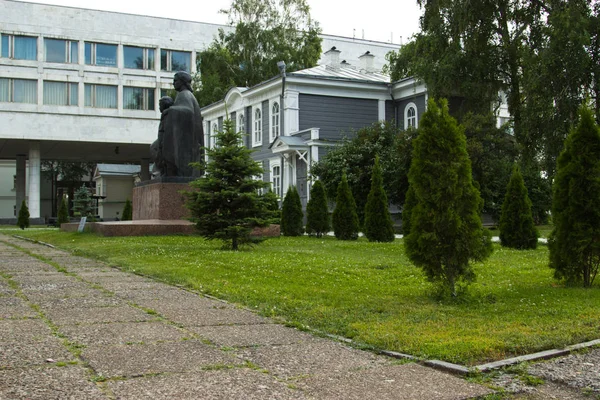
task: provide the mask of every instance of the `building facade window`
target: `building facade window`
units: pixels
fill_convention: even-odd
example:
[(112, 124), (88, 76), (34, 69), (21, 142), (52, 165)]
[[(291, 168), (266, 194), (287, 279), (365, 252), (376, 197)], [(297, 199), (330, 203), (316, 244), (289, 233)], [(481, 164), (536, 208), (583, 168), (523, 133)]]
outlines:
[(210, 138), (210, 146), (211, 148), (215, 148), (216, 146), (216, 134), (217, 134), (219, 129), (217, 123), (213, 123)]
[(238, 120), (238, 132), (242, 133), (243, 135), (245, 132), (245, 121), (244, 114), (240, 114)]
[(273, 165), (271, 169), (271, 177), (272, 189), (275, 194), (279, 197), (281, 197), (281, 166), (279, 165)]
[(128, 87), (124, 86), (123, 89), (123, 108), (133, 110), (155, 110), (155, 89), (151, 88)]
[(256, 108), (254, 112), (254, 118), (253, 141), (253, 146), (257, 146), (262, 145), (262, 113), (260, 108)]
[(85, 42), (85, 64), (88, 65), (102, 66), (117, 67), (117, 50), (118, 46), (111, 44), (95, 43)]
[(85, 84), (84, 88), (85, 94), (85, 107), (104, 108), (110, 108), (117, 109), (117, 86), (100, 85), (90, 84)]
[(7, 102), (22, 103), (37, 104), (37, 80), (16, 79), (6, 78), (0, 78), (0, 102)]
[(60, 82), (44, 81), (43, 86), (44, 93), (43, 94), (43, 104), (48, 105), (78, 106), (78, 84), (76, 83)]
[(44, 41), (45, 62), (62, 63), (69, 63), (78, 64), (78, 42), (74, 41), (58, 39), (53, 39), (45, 38)]
[(169, 50), (161, 49), (161, 71), (183, 71), (190, 72), (191, 60), (191, 53), (189, 52)]
[(278, 102), (274, 102), (272, 105), (271, 120), (271, 135), (270, 140), (271, 142), (277, 138), (280, 134), (280, 107)]
[(0, 53), (3, 58), (9, 58), (19, 60), (37, 60), (37, 37), (2, 34), (0, 42), (1, 51)]
[(410, 103), (405, 107), (404, 124), (405, 129), (414, 128), (414, 129), (418, 128), (418, 119), (417, 108), (415, 104), (414, 103)]
[(154, 70), (155, 66), (155, 50), (151, 48), (146, 48), (130, 46), (123, 46), (124, 68), (150, 70)]

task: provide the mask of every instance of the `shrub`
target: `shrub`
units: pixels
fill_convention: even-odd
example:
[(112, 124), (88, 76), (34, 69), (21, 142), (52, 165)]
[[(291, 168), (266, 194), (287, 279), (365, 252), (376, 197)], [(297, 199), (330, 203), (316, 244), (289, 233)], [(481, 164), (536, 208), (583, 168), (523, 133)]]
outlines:
[(267, 219), (270, 224), (275, 224), (279, 225), (281, 222), (281, 211), (279, 207), (279, 201), (277, 195), (271, 190), (270, 190), (264, 194), (262, 198), (268, 211)]
[(338, 186), (336, 200), (336, 205), (332, 217), (332, 224), (335, 236), (338, 240), (355, 240), (358, 238), (359, 226), (359, 222), (356, 210), (356, 205), (347, 180), (345, 172), (342, 176), (342, 180)]
[(502, 205), (499, 225), (501, 246), (518, 249), (536, 249), (539, 235), (534, 223), (532, 215), (532, 204), (528, 196), (528, 192), (518, 166), (515, 165), (506, 190), (504, 201)]
[(128, 221), (132, 220), (132, 204), (129, 198), (127, 199), (122, 212), (122, 220), (124, 221)]
[(395, 239), (393, 222), (390, 215), (388, 207), (388, 199), (383, 187), (382, 174), (381, 168), (379, 164), (379, 157), (376, 156), (371, 179), (371, 189), (368, 195), (367, 202), (365, 206), (365, 212), (364, 233), (370, 242), (391, 242)]
[(330, 230), (330, 218), (327, 198), (324, 186), (320, 180), (316, 180), (311, 189), (311, 195), (307, 205), (307, 220), (306, 231), (310, 234), (315, 234), (317, 238), (320, 238)]
[(299, 236), (304, 233), (303, 222), (303, 214), (301, 201), (297, 190), (295, 186), (291, 186), (287, 192), (283, 202), (281, 216), (281, 231), (284, 236)]
[(30, 224), (30, 214), (27, 206), (25, 200), (23, 200), (20, 209), (18, 216), (17, 225), (18, 226), (23, 230), (31, 225)]
[(57, 219), (57, 223), (59, 227), (63, 223), (67, 223), (69, 222), (69, 218), (67, 202), (65, 198), (63, 197), (61, 201), (61, 204), (58, 212)]
[(74, 194), (73, 205), (73, 210), (75, 215), (79, 215), (82, 217), (87, 217), (91, 216), (92, 210), (92, 199), (89, 192), (88, 188), (82, 185)]

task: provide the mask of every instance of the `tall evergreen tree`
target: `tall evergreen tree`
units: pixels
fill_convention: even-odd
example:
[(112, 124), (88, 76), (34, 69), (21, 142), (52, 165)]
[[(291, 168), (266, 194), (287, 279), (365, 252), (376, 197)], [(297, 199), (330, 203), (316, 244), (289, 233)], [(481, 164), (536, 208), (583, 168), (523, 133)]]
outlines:
[(270, 189), (263, 195), (263, 199), (269, 212), (267, 219), (270, 224), (275, 224), (279, 225), (281, 222), (281, 211), (279, 207), (279, 200), (276, 194)]
[(92, 199), (89, 191), (86, 187), (82, 185), (74, 194), (73, 207), (73, 211), (78, 214), (82, 217), (88, 217), (92, 215)]
[(355, 240), (358, 238), (359, 228), (359, 222), (354, 199), (348, 183), (346, 174), (344, 173), (341, 181), (338, 187), (336, 201), (336, 205), (332, 215), (332, 224), (335, 236), (338, 240)]
[(310, 234), (315, 234), (317, 238), (320, 238), (330, 230), (330, 220), (328, 204), (325, 189), (320, 180), (316, 180), (311, 189), (311, 197), (307, 205), (307, 220), (306, 231)]
[(457, 295), (456, 284), (471, 281), (476, 277), (469, 261), (486, 259), (492, 250), (489, 234), (483, 229), (480, 215), (483, 205), (478, 190), (474, 187), (471, 174), (471, 167), (467, 152), (465, 135), (454, 119), (449, 114), (447, 101), (442, 100), (439, 105), (430, 98), (427, 111), (423, 114), (419, 129), (420, 133), (415, 141), (412, 163), (409, 174), (410, 187), (414, 194), (415, 204), (411, 209), (410, 232), (405, 238), (405, 247), (410, 260), (424, 271), (427, 277), (449, 291), (453, 296)]
[(517, 165), (515, 165), (507, 187), (502, 209), (499, 225), (501, 246), (519, 249), (536, 249), (539, 235), (533, 220), (532, 213), (532, 204), (529, 198), (527, 189), (525, 186), (523, 178)]
[(122, 220), (124, 221), (128, 221), (132, 220), (132, 204), (128, 197), (127, 199), (122, 212)]
[(27, 206), (25, 200), (23, 200), (20, 209), (17, 222), (17, 226), (18, 226), (23, 230), (31, 225), (30, 224), (30, 214)]
[(553, 197), (552, 212), (554, 228), (549, 240), (550, 260), (550, 267), (554, 269), (556, 279), (563, 279), (569, 283), (583, 283), (583, 287), (591, 287), (599, 269), (600, 261), (600, 132), (598, 126), (594, 121), (591, 111), (586, 107), (581, 107), (579, 123), (566, 140), (564, 149), (558, 160), (557, 173), (553, 189)]
[(67, 202), (65, 198), (63, 197), (61, 201), (61, 204), (58, 212), (57, 219), (57, 223), (59, 227), (63, 223), (67, 223), (69, 222), (69, 218)]
[(295, 186), (291, 186), (288, 190), (284, 199), (282, 207), (281, 220), (281, 231), (284, 236), (300, 236), (304, 233), (303, 220), (303, 215), (302, 206), (299, 194)]
[(365, 207), (365, 212), (364, 233), (370, 242), (392, 242), (395, 237), (393, 222), (390, 215), (388, 207), (388, 199), (383, 187), (382, 171), (379, 162), (379, 157), (376, 156), (371, 179), (371, 189), (369, 193)]
[(251, 151), (242, 145), (242, 134), (235, 131), (232, 120), (226, 119), (223, 125), (223, 131), (217, 132), (215, 136), (215, 146), (205, 150), (209, 160), (207, 164), (197, 165), (205, 172), (204, 176), (190, 183), (191, 187), (197, 191), (186, 192), (187, 200), (186, 204), (190, 211), (192, 221), (196, 223), (196, 227), (200, 234), (209, 239), (219, 239), (230, 245), (232, 250), (238, 250), (240, 245), (253, 242), (250, 235), (253, 228), (257, 226), (264, 226), (268, 224), (270, 214), (267, 202), (258, 192), (268, 186), (268, 183), (254, 178), (263, 174), (263, 168), (251, 158)]

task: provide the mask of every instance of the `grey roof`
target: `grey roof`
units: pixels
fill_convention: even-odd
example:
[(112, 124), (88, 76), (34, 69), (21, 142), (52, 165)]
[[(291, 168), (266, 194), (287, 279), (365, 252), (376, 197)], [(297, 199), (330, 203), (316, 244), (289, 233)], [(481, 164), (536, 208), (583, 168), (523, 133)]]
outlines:
[(315, 67), (301, 70), (290, 73), (287, 75), (298, 76), (305, 76), (327, 78), (331, 78), (345, 80), (351, 79), (351, 80), (375, 82), (388, 83), (390, 82), (390, 76), (378, 72), (368, 73), (352, 66), (341, 66), (335, 69), (324, 65), (320, 65)]
[(141, 172), (141, 165), (116, 164), (97, 164), (97, 173), (101, 175), (133, 175)]

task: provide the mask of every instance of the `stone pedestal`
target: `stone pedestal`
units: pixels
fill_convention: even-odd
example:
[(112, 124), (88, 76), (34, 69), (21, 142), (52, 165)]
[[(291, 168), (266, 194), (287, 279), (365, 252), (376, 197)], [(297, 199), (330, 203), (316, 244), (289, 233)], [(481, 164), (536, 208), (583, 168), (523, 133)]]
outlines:
[(146, 220), (180, 220), (189, 217), (189, 212), (185, 206), (185, 197), (180, 192), (190, 190), (189, 183), (195, 178), (161, 178), (153, 180), (139, 183), (133, 190), (133, 221)]

